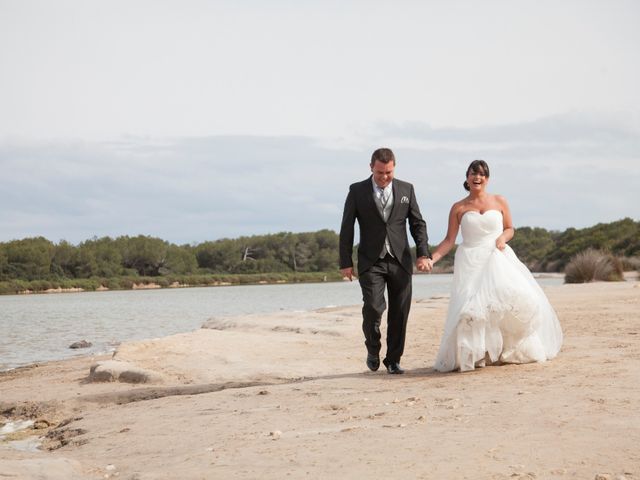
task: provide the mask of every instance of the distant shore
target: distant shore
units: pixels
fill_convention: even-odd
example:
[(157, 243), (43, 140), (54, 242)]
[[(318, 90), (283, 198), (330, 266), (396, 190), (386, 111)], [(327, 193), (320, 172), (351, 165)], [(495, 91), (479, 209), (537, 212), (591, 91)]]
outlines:
[[(337, 271), (327, 272), (300, 273), (295, 275), (263, 274), (230, 275), (221, 279), (221, 276), (211, 276), (209, 281), (204, 281), (203, 276), (193, 277), (194, 282), (190, 282), (186, 279), (169, 283), (166, 279), (154, 277), (134, 278), (126, 277), (111, 279), (63, 280), (64, 284), (74, 284), (67, 286), (50, 286), (47, 284), (58, 282), (54, 281), (49, 282), (37, 281), (32, 282), (42, 287), (37, 289), (27, 288), (8, 292), (7, 284), (12, 282), (0, 282), (0, 295), (21, 295), (71, 293), (131, 290), (147, 290), (169, 288), (213, 287), (248, 285), (266, 285), (300, 283), (313, 283), (338, 282), (346, 280)], [(535, 278), (561, 278), (565, 274), (553, 272), (533, 272)], [(449, 274), (453, 273), (453, 269), (441, 269), (429, 274), (415, 272), (414, 275), (430, 275)], [(635, 272), (628, 272), (627, 277), (631, 279)], [(22, 284), (30, 283), (23, 280)]]
[(117, 290), (143, 290), (169, 288), (212, 287), (242, 285), (255, 285), (301, 283), (318, 283), (332, 281), (341, 281), (342, 277), (338, 271), (329, 272), (274, 273), (256, 274), (241, 274), (199, 275), (175, 277), (116, 277), (107, 279), (101, 278), (50, 280), (37, 280), (31, 281), (19, 280), (0, 282), (0, 295), (19, 295), (90, 292)]

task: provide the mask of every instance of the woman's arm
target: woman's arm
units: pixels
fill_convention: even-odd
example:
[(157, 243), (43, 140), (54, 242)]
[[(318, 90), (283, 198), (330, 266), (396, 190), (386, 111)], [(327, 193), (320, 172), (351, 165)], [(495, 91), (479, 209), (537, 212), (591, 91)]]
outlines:
[(513, 227), (511, 213), (507, 202), (505, 198), (500, 195), (496, 195), (496, 199), (500, 205), (503, 217), (503, 232), (496, 240), (496, 247), (500, 250), (504, 250), (506, 243), (512, 239), (514, 235), (515, 231)]

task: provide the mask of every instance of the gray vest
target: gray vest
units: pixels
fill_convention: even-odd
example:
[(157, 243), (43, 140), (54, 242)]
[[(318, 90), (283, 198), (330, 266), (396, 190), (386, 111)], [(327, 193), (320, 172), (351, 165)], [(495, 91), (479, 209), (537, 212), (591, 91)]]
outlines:
[[(374, 190), (374, 199), (377, 207), (386, 224), (393, 207), (394, 198), (393, 195), (393, 190), (391, 187), (389, 190), (388, 198), (385, 204), (382, 201), (382, 196), (380, 192), (380, 188), (376, 186)], [(387, 253), (394, 257), (389, 240), (388, 235), (385, 238), (385, 243), (381, 252), (378, 258), (383, 258)]]

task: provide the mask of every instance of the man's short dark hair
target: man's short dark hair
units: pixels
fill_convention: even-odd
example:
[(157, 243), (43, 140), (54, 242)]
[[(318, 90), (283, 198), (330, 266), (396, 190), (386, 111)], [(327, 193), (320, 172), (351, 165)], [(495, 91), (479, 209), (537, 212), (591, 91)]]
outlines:
[(381, 162), (385, 164), (392, 162), (395, 167), (395, 157), (391, 149), (387, 148), (379, 148), (373, 152), (371, 159), (371, 167), (377, 161)]

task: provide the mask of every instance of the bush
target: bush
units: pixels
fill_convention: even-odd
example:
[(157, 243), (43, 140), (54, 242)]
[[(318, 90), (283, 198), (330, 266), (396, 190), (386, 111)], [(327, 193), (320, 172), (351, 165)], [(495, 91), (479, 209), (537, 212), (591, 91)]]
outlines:
[(621, 257), (620, 259), (622, 267), (625, 272), (630, 271), (640, 271), (640, 257)]
[(592, 249), (588, 249), (575, 255), (570, 261), (565, 269), (565, 283), (583, 283), (595, 281), (620, 281), (624, 280), (622, 264), (619, 259), (608, 253), (601, 251)]
[(34, 280), (30, 282), (29, 289), (35, 292), (41, 292), (45, 291), (49, 289), (56, 288), (51, 282), (44, 280)]
[(16, 286), (13, 281), (0, 281), (0, 294), (15, 294), (19, 292), (20, 291)]

